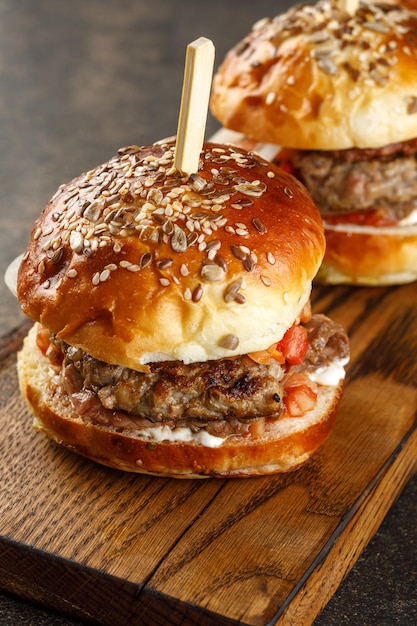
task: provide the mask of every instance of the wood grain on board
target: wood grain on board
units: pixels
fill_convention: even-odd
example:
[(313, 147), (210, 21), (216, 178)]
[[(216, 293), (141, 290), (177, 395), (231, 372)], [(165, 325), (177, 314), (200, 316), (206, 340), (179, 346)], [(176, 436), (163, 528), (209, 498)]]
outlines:
[(350, 336), (352, 354), (342, 402), (333, 432), (318, 454), (299, 470), (283, 475), (244, 479), (175, 480), (128, 474), (97, 465), (62, 449), (32, 429), (31, 416), (19, 395), (15, 368), (16, 352), (27, 326), (4, 338), (0, 347), (1, 407), (0, 587), (83, 619), (102, 624), (241, 624), (311, 624), (376, 531), (394, 500), (417, 468), (416, 410), (417, 406), (417, 329), (416, 284), (387, 288), (314, 287), (313, 311), (324, 312), (345, 326)]

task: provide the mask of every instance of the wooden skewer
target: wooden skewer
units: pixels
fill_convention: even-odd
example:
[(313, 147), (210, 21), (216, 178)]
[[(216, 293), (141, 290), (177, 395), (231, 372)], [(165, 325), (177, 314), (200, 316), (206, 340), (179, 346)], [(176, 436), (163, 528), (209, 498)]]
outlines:
[(183, 84), (177, 134), (174, 164), (175, 168), (189, 175), (198, 171), (199, 159), (204, 139), (214, 63), (215, 49), (212, 41), (204, 37), (200, 37), (187, 46)]

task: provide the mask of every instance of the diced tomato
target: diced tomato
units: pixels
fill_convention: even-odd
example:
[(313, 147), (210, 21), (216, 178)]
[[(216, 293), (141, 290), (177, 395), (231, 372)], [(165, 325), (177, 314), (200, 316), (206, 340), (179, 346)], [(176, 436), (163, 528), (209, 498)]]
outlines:
[(273, 160), (273, 162), (286, 172), (292, 175), (296, 174), (295, 173), (295, 169), (293, 164), (293, 160), (295, 151), (291, 149), (286, 149), (284, 148), (279, 150)]
[(294, 325), (288, 329), (284, 336), (277, 345), (277, 349), (282, 353), (286, 361), (291, 365), (301, 364), (303, 361), (308, 348), (308, 337), (306, 329), (300, 325)]
[(394, 217), (387, 215), (382, 211), (377, 209), (375, 210), (368, 210), (340, 213), (333, 215), (323, 215), (323, 222), (331, 225), (342, 224), (351, 224), (377, 227), (386, 227), (396, 225)]
[(49, 330), (47, 329), (42, 326), (41, 325), (38, 329), (36, 339), (37, 346), (44, 356), (47, 352), (50, 345), (49, 334)]
[(308, 384), (300, 384), (289, 387), (285, 387), (285, 391), (286, 395), (284, 396), (283, 401), (286, 410), (290, 417), (300, 417), (315, 408), (317, 398), (317, 394)]
[(44, 356), (48, 358), (51, 365), (54, 366), (60, 367), (62, 363), (63, 357), (63, 353), (50, 342), (50, 331), (40, 325), (37, 332), (36, 340), (37, 346)]
[(278, 363), (283, 364), (285, 361), (283, 354), (278, 350), (275, 344), (269, 348), (265, 350), (254, 352), (249, 353), (248, 355), (251, 359), (257, 363), (262, 364), (267, 364), (273, 359), (277, 361)]

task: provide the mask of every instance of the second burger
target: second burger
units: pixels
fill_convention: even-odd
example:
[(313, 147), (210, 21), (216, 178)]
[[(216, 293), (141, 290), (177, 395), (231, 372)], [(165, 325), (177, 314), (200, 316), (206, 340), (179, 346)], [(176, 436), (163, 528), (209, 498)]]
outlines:
[(327, 242), (326, 253), (318, 277), (323, 282), (375, 285), (403, 283), (417, 279), (417, 13), (391, 4), (361, 3), (350, 14), (334, 2), (323, 0), (313, 5), (300, 5), (279, 16), (260, 20), (246, 37), (228, 53), (214, 79), (211, 110), (224, 127), (237, 131), (257, 141), (283, 147), (275, 160), (296, 174), (309, 190), (323, 217)]

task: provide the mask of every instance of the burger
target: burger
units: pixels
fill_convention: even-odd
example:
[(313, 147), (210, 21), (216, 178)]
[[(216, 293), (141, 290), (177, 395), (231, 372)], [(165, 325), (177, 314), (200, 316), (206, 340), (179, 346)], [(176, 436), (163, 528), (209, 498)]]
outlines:
[(274, 154), (276, 161), (299, 178), (311, 194), (322, 215), (327, 243), (324, 261), (316, 279), (323, 282), (380, 285), (411, 282), (417, 278), (417, 13), (393, 4), (361, 3), (349, 14), (338, 1), (322, 0), (313, 5), (299, 5), (272, 19), (262, 19), (254, 25), (251, 32), (227, 54), (215, 76), (211, 104), (212, 113), (223, 125), (256, 141), (279, 146)]
[(175, 142), (168, 139), (148, 146), (126, 146), (107, 162), (61, 186), (36, 221), (18, 272), (17, 294), (24, 312), (34, 323), (17, 358), (20, 389), (34, 415), (34, 427), (66, 448), (104, 465), (128, 471), (178, 478), (249, 476), (288, 471), (304, 463), (326, 439), (333, 425), (350, 350), (344, 328), (323, 315), (311, 313), (310, 296), (312, 281), (322, 261), (325, 243), (320, 215), (302, 183), (254, 153), (215, 143), (204, 143), (197, 172), (187, 176), (174, 168)]

